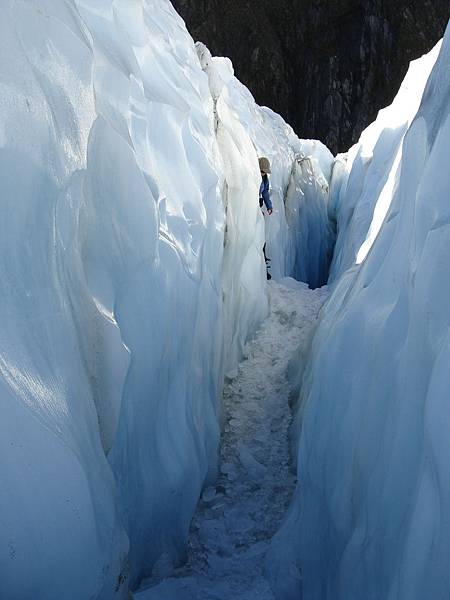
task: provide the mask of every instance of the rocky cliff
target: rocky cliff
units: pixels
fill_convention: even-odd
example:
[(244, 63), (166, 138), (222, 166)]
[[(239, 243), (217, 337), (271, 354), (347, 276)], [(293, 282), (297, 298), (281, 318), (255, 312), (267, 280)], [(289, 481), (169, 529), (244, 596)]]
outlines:
[(431, 49), (443, 34), (450, 15), (449, 0), (400, 0), (394, 3), (381, 0), (279, 0), (275, 3), (268, 0), (174, 0), (173, 4), (183, 17), (193, 37), (206, 43), (214, 54), (229, 56), (233, 61), (237, 75), (250, 89), (258, 102), (269, 106), (286, 118), (301, 137), (322, 139), (334, 152), (345, 150), (357, 140), (363, 128), (374, 119), (378, 110), (391, 102), (406, 72), (409, 62)]

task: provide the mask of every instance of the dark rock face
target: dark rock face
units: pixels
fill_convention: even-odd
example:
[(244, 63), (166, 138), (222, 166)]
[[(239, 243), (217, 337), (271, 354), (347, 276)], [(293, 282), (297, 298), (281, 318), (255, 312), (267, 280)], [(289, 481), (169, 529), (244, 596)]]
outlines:
[(300, 137), (322, 139), (334, 152), (347, 150), (358, 138), (361, 132), (376, 116), (378, 110), (391, 102), (401, 83), (410, 61), (429, 51), (442, 36), (450, 15), (450, 0), (279, 0), (275, 2), (267, 0), (173, 0), (173, 4), (185, 20), (192, 36), (206, 44), (214, 55), (224, 55), (232, 58), (237, 76), (249, 87), (258, 103), (269, 106), (281, 114), (293, 127)]

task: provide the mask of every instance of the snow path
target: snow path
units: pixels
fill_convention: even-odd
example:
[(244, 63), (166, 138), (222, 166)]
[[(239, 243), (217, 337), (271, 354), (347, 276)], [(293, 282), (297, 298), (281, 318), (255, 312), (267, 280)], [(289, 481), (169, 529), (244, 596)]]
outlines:
[(279, 527), (289, 504), (295, 485), (295, 477), (290, 469), (288, 431), (291, 421), (289, 399), (292, 387), (287, 375), (290, 360), (306, 353), (316, 324), (319, 310), (327, 296), (327, 289), (309, 290), (306, 285), (287, 278), (282, 285), (274, 282), (269, 283), (270, 314), (255, 337), (246, 347), (246, 357), (241, 363), (235, 378), (226, 382), (224, 393), (224, 427), (221, 446), (221, 473), (215, 485), (204, 491), (192, 523), (188, 564), (170, 573), (170, 566), (161, 561), (157, 568), (160, 582), (155, 586), (155, 580), (146, 582), (154, 586), (135, 595), (137, 600), (273, 600), (273, 595), (263, 575), (264, 557), (272, 537)]

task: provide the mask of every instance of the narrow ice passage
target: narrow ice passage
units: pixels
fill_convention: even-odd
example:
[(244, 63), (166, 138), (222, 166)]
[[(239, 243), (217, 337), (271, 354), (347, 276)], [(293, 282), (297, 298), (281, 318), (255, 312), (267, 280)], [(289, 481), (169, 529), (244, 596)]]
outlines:
[(253, 340), (247, 344), (244, 359), (240, 364), (236, 378), (227, 381), (224, 391), (224, 423), (221, 447), (221, 473), (215, 485), (204, 491), (192, 524), (187, 565), (169, 576), (170, 565), (158, 564), (160, 579), (147, 582), (151, 587), (135, 595), (136, 600), (225, 600), (238, 598), (244, 600), (268, 600), (274, 597), (263, 574), (264, 557), (272, 537), (279, 527), (294, 489), (295, 477), (290, 467), (288, 431), (291, 420), (289, 399), (293, 384), (288, 377), (288, 367), (291, 359), (307, 352), (319, 311), (327, 295), (326, 288), (311, 290), (304, 284), (286, 278), (281, 285), (272, 281), (269, 285), (270, 313)]

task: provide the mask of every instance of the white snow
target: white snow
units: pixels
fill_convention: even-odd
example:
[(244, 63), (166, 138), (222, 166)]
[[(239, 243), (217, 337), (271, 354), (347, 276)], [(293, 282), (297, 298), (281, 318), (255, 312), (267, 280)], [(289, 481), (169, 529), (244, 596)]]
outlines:
[(288, 430), (291, 422), (290, 402), (294, 386), (288, 376), (289, 361), (300, 354), (307, 356), (313, 332), (317, 324), (318, 311), (327, 297), (327, 288), (311, 290), (305, 285), (286, 278), (280, 284), (272, 282), (269, 287), (270, 312), (254, 339), (245, 346), (245, 358), (240, 364), (236, 378), (227, 381), (224, 391), (224, 425), (221, 448), (221, 474), (215, 484), (204, 491), (191, 529), (189, 561), (187, 565), (159, 583), (150, 580), (147, 584), (154, 586), (135, 595), (136, 600), (214, 600), (272, 600), (274, 596), (264, 575), (264, 559), (270, 540), (280, 524), (289, 503), (296, 480), (290, 467)]
[[(448, 400), (449, 378), (450, 233), (448, 149), (450, 145), (450, 32), (448, 28), (438, 59), (436, 50), (413, 66), (406, 82), (417, 72), (413, 88), (406, 95), (417, 109), (428, 70), (436, 60), (415, 118), (405, 104), (393, 113), (390, 129), (374, 126), (368, 131), (375, 134), (368, 157), (359, 148), (346, 184), (342, 186), (337, 209), (338, 225), (344, 228), (334, 266), (336, 281), (318, 327), (302, 394), (298, 490), (287, 520), (268, 554), (273, 560), (271, 579), (282, 599), (324, 600), (376, 599), (391, 600), (448, 600), (450, 591), (448, 557), (450, 553), (449, 420)], [(339, 188), (343, 168), (341, 163), (336, 174)], [(289, 575), (291, 568), (300, 572), (301, 578)]]

